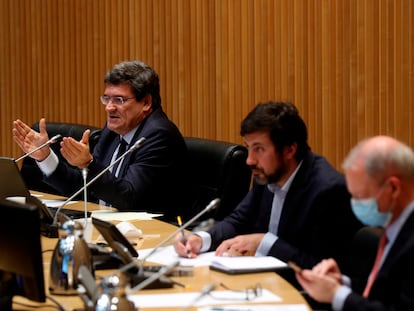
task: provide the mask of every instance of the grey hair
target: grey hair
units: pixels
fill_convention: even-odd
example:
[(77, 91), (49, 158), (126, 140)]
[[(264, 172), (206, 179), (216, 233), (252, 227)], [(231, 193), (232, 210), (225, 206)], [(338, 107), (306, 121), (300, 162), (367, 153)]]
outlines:
[(362, 164), (368, 176), (380, 182), (391, 175), (395, 175), (399, 177), (414, 181), (414, 152), (410, 147), (400, 142), (393, 147), (383, 145), (379, 145), (378, 148), (365, 148), (369, 139), (366, 139), (357, 144), (349, 153), (345, 159), (342, 166), (343, 170), (348, 170), (359, 164)]

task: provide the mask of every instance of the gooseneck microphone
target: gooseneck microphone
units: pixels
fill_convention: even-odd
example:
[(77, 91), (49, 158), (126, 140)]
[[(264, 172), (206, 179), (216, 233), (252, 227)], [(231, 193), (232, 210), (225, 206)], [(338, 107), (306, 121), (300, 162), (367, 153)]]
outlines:
[(208, 284), (202, 288), (199, 294), (199, 295), (196, 296), (192, 302), (185, 307), (180, 310), (182, 311), (186, 311), (193, 307), (195, 304), (205, 296), (210, 294), (216, 287), (217, 286), (213, 283), (209, 284)]
[(157, 252), (167, 243), (172, 239), (181, 231), (185, 229), (197, 220), (203, 215), (208, 212), (218, 207), (221, 200), (217, 198), (211, 201), (205, 208), (173, 232), (158, 244), (143, 258), (142, 258), (139, 266), (137, 264), (135, 261), (130, 262), (119, 269), (120, 272), (126, 272), (131, 269), (139, 267), (138, 273), (138, 275), (142, 275), (145, 280), (144, 269), (144, 265), (146, 260), (152, 255)]
[(63, 203), (56, 211), (53, 222), (53, 224), (57, 224), (57, 221), (58, 215), (61, 209), (83, 191), (98, 179), (115, 165), (119, 162), (122, 161), (125, 156), (135, 150), (141, 147), (147, 138), (143, 137), (139, 139), (132, 145), (132, 147), (127, 150), (108, 166), (88, 182), (76, 192), (66, 200)]
[(144, 279), (144, 280), (128, 290), (130, 293), (141, 290), (160, 278), (161, 277), (169, 271), (170, 271), (179, 265), (179, 261), (175, 261), (163, 267), (157, 272), (152, 274), (148, 277)]
[(158, 251), (162, 247), (179, 233), (183, 230), (185, 229), (192, 224), (201, 217), (201, 216), (210, 211), (213, 210), (219, 206), (221, 199), (217, 198), (211, 201), (206, 207), (181, 226), (162, 241), (150, 252), (142, 259), (141, 260), (141, 269), (139, 270), (142, 270), (146, 260), (147, 259), (152, 255)]
[(29, 156), (39, 150), (45, 147), (55, 143), (63, 136), (59, 134), (58, 134), (54, 136), (41, 145), (37, 147), (29, 152), (14, 160), (16, 162), (18, 162), (23, 159)]

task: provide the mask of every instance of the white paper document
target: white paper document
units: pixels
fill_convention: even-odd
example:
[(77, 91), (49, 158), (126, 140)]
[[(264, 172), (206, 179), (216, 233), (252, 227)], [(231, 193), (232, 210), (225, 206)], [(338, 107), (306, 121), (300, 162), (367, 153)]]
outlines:
[[(149, 257), (146, 261), (167, 265), (178, 260), (181, 266), (210, 266), (215, 268), (218, 270), (229, 273), (245, 273), (269, 271), (275, 271), (280, 268), (286, 268), (287, 264), (274, 257), (268, 256), (259, 257), (251, 256), (243, 256), (231, 257), (215, 256), (215, 251), (200, 254), (195, 258), (184, 258), (177, 255), (172, 245), (160, 249), (159, 251)], [(141, 258), (144, 258), (153, 249), (143, 249), (139, 251)]]
[(198, 311), (307, 311), (309, 310), (307, 306), (303, 304), (280, 304), (264, 305), (233, 305), (206, 307), (202, 307), (198, 308)]
[[(171, 245), (162, 248), (154, 254), (149, 257), (147, 261), (156, 263), (164, 265), (167, 265), (172, 263), (178, 261), (180, 266), (206, 266), (210, 265), (213, 258), (215, 257), (214, 252), (210, 252), (201, 254), (195, 258), (187, 258), (179, 257), (175, 251), (173, 246)], [(140, 258), (144, 258), (154, 249), (143, 249), (139, 250)]]
[(97, 211), (92, 211), (92, 217), (94, 217), (107, 221), (120, 221), (141, 220), (150, 220), (156, 217), (162, 216), (162, 214), (156, 214), (144, 212), (116, 212), (109, 210), (95, 210)]
[(275, 271), (278, 269), (287, 267), (286, 263), (274, 257), (268, 256), (259, 257), (251, 256), (225, 257), (219, 257), (217, 256), (212, 259), (211, 266), (213, 269), (231, 274), (246, 273), (262, 272), (267, 271)]
[[(199, 297), (200, 293), (198, 292), (187, 292), (189, 293), (155, 294), (133, 295), (129, 295), (128, 299), (134, 303), (137, 308), (150, 308), (173, 307), (185, 307), (193, 303)], [(257, 303), (279, 303), (283, 300), (278, 296), (266, 289), (262, 289), (262, 295), (250, 301), (245, 301), (245, 293), (242, 291), (240, 292), (224, 290), (226, 291), (214, 291), (209, 295), (202, 297), (194, 303), (194, 306), (201, 306), (220, 305), (240, 303), (246, 304)]]
[[(62, 206), (66, 201), (65, 200), (51, 199), (41, 199), (42, 203), (46, 205), (48, 207), (53, 207), (57, 208)], [(68, 205), (73, 204), (78, 202), (76, 201), (69, 201), (69, 202), (65, 204)]]

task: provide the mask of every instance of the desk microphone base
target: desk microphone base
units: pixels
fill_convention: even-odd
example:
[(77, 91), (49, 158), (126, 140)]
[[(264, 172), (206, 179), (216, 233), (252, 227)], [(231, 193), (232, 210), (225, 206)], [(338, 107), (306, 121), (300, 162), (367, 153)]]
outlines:
[(41, 235), (42, 235), (49, 238), (57, 238), (59, 237), (58, 230), (58, 226), (59, 225), (46, 223), (41, 221), (40, 230)]

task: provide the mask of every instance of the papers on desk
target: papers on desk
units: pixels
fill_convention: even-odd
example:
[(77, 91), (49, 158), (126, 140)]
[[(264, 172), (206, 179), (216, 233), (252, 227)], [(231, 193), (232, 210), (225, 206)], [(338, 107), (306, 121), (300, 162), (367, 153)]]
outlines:
[[(62, 203), (66, 202), (64, 200), (50, 199), (41, 199), (42, 203), (44, 204), (48, 207), (58, 208), (64, 204)], [(77, 203), (77, 201), (71, 201), (67, 203), (67, 205)]]
[(198, 308), (198, 311), (305, 311), (309, 310), (307, 306), (303, 304), (287, 304), (285, 305), (281, 304), (279, 305), (274, 304), (270, 305), (233, 305), (214, 307), (204, 307)]
[(92, 211), (92, 217), (94, 217), (107, 221), (120, 221), (141, 220), (150, 220), (157, 217), (162, 216), (162, 214), (158, 214), (143, 212), (116, 212), (109, 210), (95, 210), (97, 211)]
[[(132, 301), (137, 308), (151, 308), (174, 307), (185, 307), (192, 303), (201, 294), (198, 292), (189, 292), (185, 293), (173, 293), (169, 294), (165, 293), (159, 294), (147, 294), (129, 295), (128, 300)], [(209, 295), (202, 297), (194, 306), (205, 306), (229, 304), (233, 304), (238, 303), (245, 298), (245, 292), (243, 291), (238, 292), (234, 291), (225, 290), (223, 291), (214, 291)], [(280, 303), (283, 299), (266, 289), (262, 289), (262, 295), (250, 301), (246, 301), (246, 305), (250, 305), (252, 303)], [(216, 299), (222, 297), (226, 299)]]
[(211, 269), (219, 271), (230, 274), (251, 273), (263, 272), (270, 271), (276, 271), (282, 268), (287, 268), (287, 264), (284, 262), (274, 257), (268, 256), (259, 257), (251, 256), (225, 257), (221, 257), (215, 256), (212, 261), (210, 267)]
[[(204, 253), (195, 258), (189, 258), (191, 259), (179, 257), (176, 253), (172, 245), (161, 248), (154, 254), (147, 258), (147, 261), (164, 265), (168, 265), (174, 262), (178, 261), (180, 266), (194, 266), (192, 267), (201, 266), (206, 266), (210, 265), (212, 260), (215, 256), (213, 252)], [(139, 257), (144, 258), (154, 249), (139, 249)]]
[[(231, 274), (247, 273), (251, 273), (269, 271), (275, 271), (286, 268), (287, 264), (273, 257), (269, 256), (259, 257), (249, 256), (227, 257), (215, 256), (214, 252), (203, 253), (195, 258), (183, 258), (178, 256), (172, 246), (167, 246), (149, 257), (146, 261), (167, 265), (177, 260), (181, 266), (210, 266), (210, 268)], [(143, 249), (139, 251), (141, 259), (143, 258), (153, 249)]]

